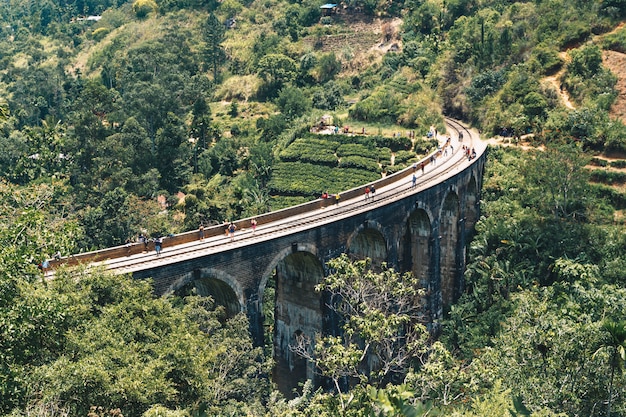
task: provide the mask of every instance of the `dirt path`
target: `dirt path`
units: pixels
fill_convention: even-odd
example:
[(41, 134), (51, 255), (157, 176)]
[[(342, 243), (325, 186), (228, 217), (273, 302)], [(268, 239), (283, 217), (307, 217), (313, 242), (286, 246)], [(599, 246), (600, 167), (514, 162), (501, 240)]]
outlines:
[(618, 96), (612, 106), (609, 113), (611, 117), (614, 117), (626, 124), (626, 54), (608, 50), (603, 52), (603, 65), (617, 76), (617, 83), (615, 87), (618, 92)]
[[(559, 72), (551, 76), (545, 77), (543, 81), (552, 85), (557, 92), (561, 98), (565, 106), (570, 109), (575, 109), (575, 107), (572, 103), (569, 95), (567, 91), (561, 87), (560, 79), (566, 69), (566, 65), (564, 65)], [(559, 55), (566, 64), (569, 60), (569, 57), (567, 51), (559, 52)]]

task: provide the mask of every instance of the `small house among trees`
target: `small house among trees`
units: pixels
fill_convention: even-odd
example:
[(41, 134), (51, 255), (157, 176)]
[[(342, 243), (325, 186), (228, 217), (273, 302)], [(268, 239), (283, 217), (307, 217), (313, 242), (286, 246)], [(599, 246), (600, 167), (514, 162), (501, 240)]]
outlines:
[(321, 6), (320, 7), (324, 16), (330, 16), (336, 12), (337, 8), (337, 4), (334, 4), (328, 3)]

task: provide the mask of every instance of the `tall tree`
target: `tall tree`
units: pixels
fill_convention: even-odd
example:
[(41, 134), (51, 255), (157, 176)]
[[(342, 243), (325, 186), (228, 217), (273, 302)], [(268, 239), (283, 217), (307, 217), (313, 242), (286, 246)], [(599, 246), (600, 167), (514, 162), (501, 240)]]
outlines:
[(341, 337), (328, 336), (317, 339), (313, 354), (305, 338), (292, 348), (298, 353), (313, 360), (321, 373), (332, 380), (337, 390), (341, 392), (347, 378), (381, 387), (391, 381), (397, 381), (405, 375), (414, 361), (427, 351), (428, 332), (423, 324), (422, 299), (424, 292), (419, 287), (418, 279), (411, 274), (401, 274), (383, 265), (380, 272), (373, 271), (370, 259), (351, 262), (346, 254), (327, 263), (333, 272), (316, 289), (330, 294), (330, 306), (340, 317), (343, 324)]
[(552, 145), (542, 152), (536, 152), (533, 159), (528, 163), (525, 172), (527, 180), (536, 187), (532, 193), (540, 197), (539, 207), (543, 206), (547, 210), (557, 219), (582, 219), (586, 214), (587, 199), (589, 195), (589, 186), (586, 180), (587, 176), (584, 168), (590, 159), (583, 152), (580, 148), (574, 145)]
[(219, 80), (219, 67), (225, 62), (226, 54), (222, 44), (225, 38), (225, 28), (224, 26), (213, 13), (210, 13), (205, 24), (204, 30), (205, 50), (204, 48), (205, 64), (212, 69), (214, 80)]

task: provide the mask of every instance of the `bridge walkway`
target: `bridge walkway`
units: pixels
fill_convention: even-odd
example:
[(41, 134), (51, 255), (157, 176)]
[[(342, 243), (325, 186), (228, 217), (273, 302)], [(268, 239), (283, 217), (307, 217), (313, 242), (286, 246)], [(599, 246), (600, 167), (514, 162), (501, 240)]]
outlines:
[[(439, 136), (440, 144), (444, 145), (449, 135), (451, 148), (445, 156), (438, 157), (436, 163), (428, 163), (429, 157), (423, 159), (427, 164), (422, 174), (419, 164), (416, 171), (417, 180), (416, 187), (412, 185), (413, 167), (392, 175), (399, 177), (393, 181), (375, 181), (377, 191), (374, 198), (365, 201), (364, 191), (365, 185), (340, 193), (342, 197), (337, 205), (331, 200), (319, 200), (318, 208), (288, 216), (278, 218), (258, 225), (254, 233), (250, 227), (242, 227), (236, 231), (234, 240), (223, 233), (209, 235), (200, 241), (198, 232), (186, 232), (197, 236), (185, 242), (171, 245), (168, 237), (164, 238), (163, 249), (159, 255), (152, 251), (137, 250), (141, 243), (134, 243), (125, 256), (125, 247), (112, 248), (108, 251), (115, 250), (110, 258), (94, 262), (88, 262), (92, 268), (100, 266), (116, 273), (128, 273), (175, 263), (202, 256), (230, 250), (285, 236), (343, 219), (404, 198), (408, 195), (416, 194), (455, 175), (472, 164), (462, 149), (463, 143), (475, 150), (478, 158), (486, 150), (486, 144), (480, 141), (478, 133), (451, 119), (446, 119), (449, 134)], [(49, 279), (54, 275), (54, 267), (45, 273)], [(89, 259), (89, 254), (81, 254), (81, 263)], [(459, 132), (464, 134), (464, 142), (459, 141)], [(238, 224), (249, 224), (249, 219), (245, 219)], [(217, 228), (226, 229), (226, 224)]]

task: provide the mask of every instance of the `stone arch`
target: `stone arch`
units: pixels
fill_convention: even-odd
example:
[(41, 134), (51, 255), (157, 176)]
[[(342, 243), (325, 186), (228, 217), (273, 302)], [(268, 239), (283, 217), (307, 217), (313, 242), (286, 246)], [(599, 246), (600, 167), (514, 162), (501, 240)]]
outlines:
[(386, 262), (388, 254), (386, 240), (382, 231), (382, 226), (378, 223), (371, 220), (366, 220), (354, 233), (348, 240), (348, 254), (352, 257), (360, 259), (371, 258), (373, 266), (380, 266), (382, 262)]
[(258, 299), (261, 300), (269, 279), (273, 274), (278, 264), (289, 255), (298, 251), (303, 252), (308, 252), (318, 258), (318, 251), (315, 245), (307, 243), (294, 243), (290, 246), (285, 248), (278, 252), (267, 266), (263, 273), (259, 286)]
[(241, 312), (245, 311), (245, 298), (243, 290), (235, 278), (219, 270), (211, 268), (201, 268), (194, 271), (176, 282), (169, 292), (173, 292), (178, 295), (185, 295), (190, 293), (192, 289), (196, 289), (198, 295), (203, 296), (211, 296), (217, 305), (225, 307), (227, 317), (232, 317)]
[(408, 217), (407, 221), (405, 242), (407, 242), (407, 248), (408, 252), (406, 256), (408, 269), (420, 280), (422, 287), (428, 288), (429, 284), (432, 265), (432, 225), (431, 218), (425, 209), (418, 208)]
[(453, 302), (458, 296), (458, 288), (460, 284), (459, 272), (459, 234), (460, 204), (458, 196), (451, 188), (443, 202), (439, 218), (439, 230), (440, 266), (441, 296), (442, 306), (444, 310), (449, 308)]
[(465, 204), (464, 210), (465, 216), (465, 228), (468, 233), (473, 230), (478, 220), (479, 211), (478, 206), (478, 187), (475, 176), (472, 175), (469, 182), (466, 187)]
[(322, 294), (314, 290), (315, 286), (323, 280), (324, 270), (322, 263), (315, 254), (305, 250), (309, 245), (295, 244), (280, 253), (269, 266), (261, 284), (264, 290), (271, 275), (275, 274), (274, 346), (275, 367), (273, 373), (273, 379), (283, 394), (289, 397), (293, 396), (293, 388), (308, 379), (315, 380), (314, 367), (294, 353), (290, 348), (296, 341), (296, 335), (302, 335), (313, 343), (317, 334), (324, 333), (324, 306)]

